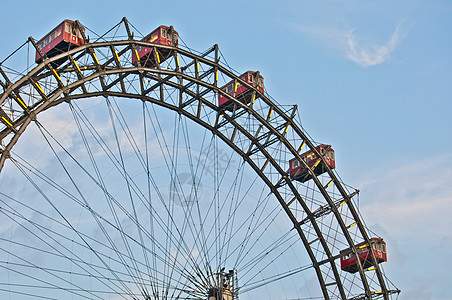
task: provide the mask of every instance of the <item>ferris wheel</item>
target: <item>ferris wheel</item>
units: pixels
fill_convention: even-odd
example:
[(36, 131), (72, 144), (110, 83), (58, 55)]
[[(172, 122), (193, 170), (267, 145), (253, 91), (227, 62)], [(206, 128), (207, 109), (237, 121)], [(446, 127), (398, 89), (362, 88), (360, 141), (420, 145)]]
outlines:
[(336, 159), (332, 145), (314, 143), (297, 119), (297, 106), (281, 106), (264, 91), (265, 75), (255, 70), (232, 71), (216, 45), (201, 54), (182, 44), (180, 29), (162, 25), (144, 35), (124, 18), (103, 35), (98, 35), (77, 21), (65, 20), (40, 40), (30, 39), (0, 63), (0, 213), (2, 221), (0, 228), (0, 294), (2, 299), (297, 299), (395, 299), (400, 292), (384, 274), (382, 262), (387, 260), (386, 245), (382, 239), (369, 233), (355, 207), (358, 192), (344, 184), (335, 173)]

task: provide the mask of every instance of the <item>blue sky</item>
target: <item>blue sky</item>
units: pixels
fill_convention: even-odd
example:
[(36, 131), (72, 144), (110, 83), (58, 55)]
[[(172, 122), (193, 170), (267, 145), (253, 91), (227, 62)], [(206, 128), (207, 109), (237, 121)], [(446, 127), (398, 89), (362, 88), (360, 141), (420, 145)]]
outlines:
[(217, 43), (230, 65), (238, 71), (259, 70), (264, 77), (267, 92), (281, 104), (297, 104), (303, 126), (316, 141), (332, 144), (336, 152), (337, 171), (344, 181), (360, 190), (360, 210), (368, 226), (388, 241), (389, 261), (384, 267), (387, 275), (403, 292), (399, 299), (448, 299), (449, 292), (452, 246), (452, 219), (448, 213), (452, 208), (452, 142), (450, 130), (452, 126), (452, 36), (451, 1), (244, 1), (173, 1), (169, 4), (159, 1), (80, 1), (67, 3), (51, 1), (10, 1), (3, 3), (0, 21), (2, 46), (0, 50), (0, 59), (5, 58), (30, 36), (39, 39), (63, 19), (79, 19), (84, 25), (98, 33), (108, 30), (126, 16), (131, 23), (145, 34), (161, 24), (172, 24), (189, 47), (202, 51)]

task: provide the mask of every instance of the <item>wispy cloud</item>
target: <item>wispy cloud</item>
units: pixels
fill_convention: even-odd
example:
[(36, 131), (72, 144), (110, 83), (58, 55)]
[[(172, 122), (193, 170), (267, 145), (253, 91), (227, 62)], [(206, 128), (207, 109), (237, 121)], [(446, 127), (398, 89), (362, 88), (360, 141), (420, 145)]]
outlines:
[(369, 224), (377, 223), (395, 236), (412, 237), (422, 236), (424, 240), (429, 239), (439, 243), (443, 237), (452, 239), (452, 220), (445, 212), (452, 211), (452, 186), (449, 181), (452, 176), (452, 155), (437, 157), (432, 157), (428, 159), (413, 161), (408, 164), (398, 166), (379, 172), (374, 172), (372, 179), (363, 182), (359, 185), (362, 192), (363, 206), (360, 208)]
[(360, 42), (359, 38), (356, 37), (353, 29), (346, 33), (346, 38), (348, 47), (346, 56), (351, 60), (364, 67), (374, 66), (382, 63), (390, 59), (391, 54), (402, 39), (400, 31), (400, 26), (397, 26), (392, 35), (390, 39), (382, 44), (375, 43), (371, 42), (367, 43)]
[(340, 52), (348, 59), (363, 67), (368, 67), (378, 65), (388, 61), (390, 58), (392, 53), (403, 39), (404, 35), (403, 34), (402, 25), (396, 26), (390, 38), (385, 41), (379, 41), (376, 37), (359, 35), (357, 29), (341, 29), (333, 27), (313, 27), (309, 26), (291, 25), (295, 30), (328, 47)]
[(369, 227), (386, 240), (388, 249), (388, 263), (384, 267), (397, 286), (402, 289), (401, 299), (448, 299), (448, 295), (441, 295), (444, 291), (443, 287), (449, 284), (449, 275), (452, 264), (446, 257), (450, 257), (452, 245), (452, 220), (449, 213), (452, 209), (452, 186), (450, 182), (452, 175), (452, 154), (439, 156), (431, 154), (424, 158), (413, 159), (408, 162), (392, 162), (378, 170), (369, 170), (369, 176), (358, 185), (361, 191), (360, 196), (361, 207), (360, 211)]

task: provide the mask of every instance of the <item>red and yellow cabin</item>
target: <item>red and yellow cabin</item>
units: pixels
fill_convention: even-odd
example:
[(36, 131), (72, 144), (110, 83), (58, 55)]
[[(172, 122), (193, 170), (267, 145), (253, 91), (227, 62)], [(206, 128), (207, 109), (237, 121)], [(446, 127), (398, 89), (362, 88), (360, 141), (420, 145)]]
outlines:
[[(82, 46), (85, 42), (80, 31), (80, 30), (85, 31), (84, 27), (76, 28), (76, 22), (69, 20), (65, 20), (54, 29), (36, 44), (45, 55), (50, 58), (57, 55), (67, 51), (76, 47)], [(42, 58), (38, 51), (36, 51), (35, 63), (42, 63)], [(54, 62), (57, 66), (67, 59), (63, 57), (62, 61)]]
[[(154, 67), (163, 62), (167, 59), (172, 55), (172, 51), (169, 49), (159, 49), (154, 57), (154, 54), (151, 55), (153, 47), (148, 47), (139, 45), (135, 48), (136, 52), (132, 57), (132, 64), (137, 65), (137, 56), (142, 66), (150, 67)], [(140, 41), (170, 46), (178, 47), (178, 34), (171, 25), (170, 27), (161, 25), (148, 35)]]
[[(224, 91), (229, 95), (238, 99), (241, 103), (247, 104), (254, 101), (253, 97), (257, 98), (259, 96), (253, 93), (253, 90), (237, 82), (236, 81), (234, 85), (234, 80), (220, 88)], [(261, 93), (264, 93), (264, 89), (263, 78), (258, 72), (248, 71), (240, 76), (241, 79), (252, 86), (256, 87)], [(219, 107), (227, 109), (232, 109), (231, 105), (230, 105), (232, 101), (228, 97), (223, 95), (220, 92), (218, 95), (218, 103)]]
[[(295, 158), (289, 161), (289, 174), (291, 179), (296, 180), (301, 182), (305, 182), (312, 178), (312, 177), (306, 168), (302, 164), (298, 159)], [(300, 155), (302, 160), (303, 159), (311, 169), (314, 167), (313, 171), (317, 175), (324, 173), (327, 169), (321, 162), (320, 158), (312, 151), (308, 151)], [(316, 147), (317, 151), (323, 156), (327, 164), (331, 169), (335, 169), (335, 159), (334, 150), (329, 145), (322, 144)]]
[[(364, 269), (366, 269), (373, 266), (371, 256), (370, 249), (372, 249), (378, 263), (387, 262), (386, 243), (380, 238), (371, 238), (370, 241), (370, 246), (364, 242), (356, 245), (357, 250), (359, 259)], [(350, 248), (340, 251), (340, 257), (341, 269), (348, 272), (352, 273), (356, 273), (358, 271), (358, 267), (357, 262), (355, 256)]]

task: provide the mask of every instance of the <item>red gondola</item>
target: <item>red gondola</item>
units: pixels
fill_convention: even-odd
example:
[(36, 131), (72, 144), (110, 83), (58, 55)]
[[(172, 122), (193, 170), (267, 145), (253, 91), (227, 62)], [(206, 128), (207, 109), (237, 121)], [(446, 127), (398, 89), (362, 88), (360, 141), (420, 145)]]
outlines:
[[(348, 272), (353, 273), (358, 272), (358, 266), (355, 257), (352, 252), (350, 248), (340, 251), (341, 269)], [(386, 243), (380, 238), (370, 238), (370, 244), (375, 256), (378, 264), (387, 261), (386, 247)], [(356, 245), (358, 256), (364, 269), (373, 266), (371, 255), (369, 249), (369, 245), (364, 242)]]
[[(308, 168), (304, 168), (300, 161), (295, 158), (289, 161), (289, 174), (291, 179), (296, 180), (301, 182), (305, 182), (312, 178), (307, 169)], [(326, 168), (321, 162), (320, 158), (316, 157), (315, 153), (313, 151), (309, 151), (301, 154), (301, 158), (305, 161), (310, 168), (314, 168), (313, 170), (316, 175), (319, 175), (326, 172)], [(327, 145), (322, 144), (316, 147), (317, 151), (323, 156), (327, 164), (331, 169), (335, 169), (335, 160), (334, 151), (329, 144)]]
[[(228, 94), (236, 98), (240, 101), (245, 104), (252, 102), (259, 96), (253, 93), (253, 90), (237, 82), (236, 82), (234, 86), (234, 80), (220, 88)], [(243, 74), (239, 77), (244, 81), (249, 84), (256, 87), (262, 93), (264, 93), (264, 89), (263, 78), (258, 72), (248, 71)], [(220, 108), (223, 108), (228, 110), (232, 110), (231, 101), (228, 97), (223, 95), (220, 92), (218, 95), (218, 104)]]
[[(138, 45), (136, 48), (136, 53), (132, 57), (132, 64), (137, 65), (137, 55), (142, 66), (149, 67), (154, 67), (163, 62), (167, 59), (172, 55), (172, 51), (169, 49), (159, 49), (154, 56), (154, 54), (151, 54), (153, 47), (149, 47)], [(171, 27), (161, 25), (152, 32), (140, 41), (154, 43), (164, 45), (178, 47), (178, 34), (172, 26)]]
[[(65, 20), (54, 29), (36, 44), (46, 56), (50, 58), (57, 55), (74, 48), (84, 45), (85, 41), (84, 41), (80, 30), (85, 31), (84, 27), (76, 28), (74, 21), (69, 20)], [(42, 58), (38, 51), (36, 51), (35, 62), (40, 63), (42, 62)], [(53, 62), (57, 66), (64, 62), (66, 58)]]

